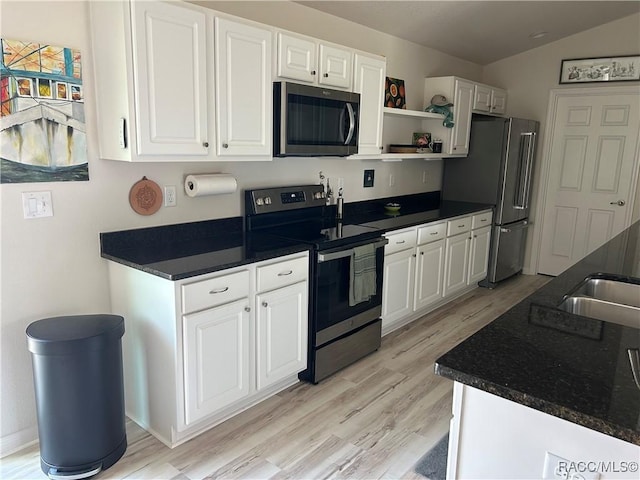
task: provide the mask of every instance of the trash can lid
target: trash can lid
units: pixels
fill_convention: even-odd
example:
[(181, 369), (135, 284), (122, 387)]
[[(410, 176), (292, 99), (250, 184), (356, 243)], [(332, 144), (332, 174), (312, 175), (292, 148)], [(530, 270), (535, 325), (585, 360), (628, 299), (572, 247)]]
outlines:
[(106, 314), (92, 314), (88, 315), (62, 316), (43, 319), (31, 323), (26, 330), (29, 350), (34, 353), (64, 353), (76, 343), (97, 340), (120, 339), (124, 333), (124, 320), (122, 316)]

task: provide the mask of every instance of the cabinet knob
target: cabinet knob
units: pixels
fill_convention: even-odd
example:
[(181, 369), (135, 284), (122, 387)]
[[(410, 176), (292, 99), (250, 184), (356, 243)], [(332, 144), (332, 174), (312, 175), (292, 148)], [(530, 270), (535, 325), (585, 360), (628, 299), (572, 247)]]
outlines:
[(263, 307), (268, 307), (268, 303), (265, 301), (263, 301), (262, 304)]
[(247, 306), (244, 308), (245, 312), (250, 312), (251, 310), (252, 309), (248, 306)]
[(328, 73), (324, 73), (323, 76), (323, 77), (328, 78), (329, 74), (328, 76)]
[(383, 146), (379, 146), (381, 147), (378, 147), (381, 152), (383, 150)]
[(312, 76), (315, 76), (316, 74), (316, 70), (313, 70), (310, 72)]
[(414, 257), (418, 256), (414, 253), (413, 255), (412, 253), (412, 257), (416, 258)]
[(209, 147), (209, 143), (207, 142), (203, 142), (203, 147), (207, 148)]
[(222, 147), (226, 149), (229, 146), (228, 143), (224, 143), (223, 142)]
[(457, 150), (457, 147), (453, 147), (453, 150)]

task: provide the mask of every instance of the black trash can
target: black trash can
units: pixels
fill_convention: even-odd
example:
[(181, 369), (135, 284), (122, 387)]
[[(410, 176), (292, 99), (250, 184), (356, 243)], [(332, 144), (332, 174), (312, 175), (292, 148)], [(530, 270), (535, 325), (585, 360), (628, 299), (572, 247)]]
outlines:
[(97, 314), (91, 315), (63, 316), (39, 320), (30, 324), (26, 330), (28, 347), (32, 355), (39, 437), (41, 468), (50, 478), (86, 478), (108, 468), (121, 458), (127, 448), (125, 423), (122, 354), (121, 339), (124, 333), (124, 318), (116, 315)]

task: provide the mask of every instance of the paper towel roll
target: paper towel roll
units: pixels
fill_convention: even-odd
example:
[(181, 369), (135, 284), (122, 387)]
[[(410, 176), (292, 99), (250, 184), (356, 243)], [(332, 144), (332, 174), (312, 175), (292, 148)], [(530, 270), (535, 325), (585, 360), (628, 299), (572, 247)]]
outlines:
[(237, 182), (235, 178), (228, 174), (203, 174), (199, 175), (188, 175), (185, 179), (185, 191), (188, 196), (195, 197), (209, 195), (232, 193), (237, 190)]

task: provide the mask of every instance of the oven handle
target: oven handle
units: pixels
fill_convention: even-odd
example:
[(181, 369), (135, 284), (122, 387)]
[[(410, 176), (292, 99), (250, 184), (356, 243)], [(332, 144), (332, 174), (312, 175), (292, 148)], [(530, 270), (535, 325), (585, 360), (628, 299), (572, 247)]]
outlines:
[[(351, 256), (354, 252), (354, 248), (348, 248), (350, 249), (336, 251), (327, 253), (318, 253), (318, 257), (317, 262), (320, 263), (334, 260), (342, 258)], [(376, 249), (383, 247), (390, 242), (386, 237), (377, 241), (373, 244)]]

